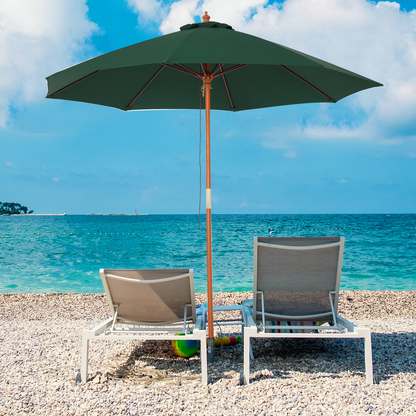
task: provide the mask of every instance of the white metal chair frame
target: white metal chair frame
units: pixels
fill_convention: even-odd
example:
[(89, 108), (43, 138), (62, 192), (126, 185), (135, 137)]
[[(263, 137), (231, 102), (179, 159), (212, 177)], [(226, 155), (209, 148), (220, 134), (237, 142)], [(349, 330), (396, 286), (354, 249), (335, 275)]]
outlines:
[[(244, 305), (219, 305), (213, 307), (213, 312), (237, 311), (240, 311), (241, 315), (240, 319), (234, 318), (236, 319), (224, 319), (218, 320), (214, 319), (214, 323), (219, 326), (225, 326), (240, 325), (242, 330), (243, 330), (245, 323)], [(202, 314), (204, 321), (204, 325), (207, 325), (207, 321), (208, 321), (207, 317), (208, 309), (204, 306), (202, 310)]]
[[(113, 317), (109, 318), (91, 330), (84, 330), (82, 337), (81, 372), (81, 381), (85, 383), (88, 377), (88, 368), (89, 342), (93, 340), (125, 340), (129, 341), (134, 340), (199, 340), (200, 344), (200, 355), (202, 379), (202, 384), (207, 384), (208, 380), (207, 369), (207, 358), (206, 333), (203, 316), (196, 316), (195, 307), (193, 287), (193, 270), (189, 268), (189, 273), (167, 278), (152, 280), (145, 280), (133, 279), (125, 277), (109, 275), (114, 278), (132, 281), (136, 284), (147, 283), (161, 283), (187, 277), (189, 276), (191, 287), (192, 299), (192, 303), (184, 305), (185, 309), (184, 317), (183, 321), (154, 323), (151, 324), (125, 320), (118, 317), (118, 309), (120, 305), (113, 304)], [(109, 302), (112, 303), (111, 293), (105, 278), (103, 278), (106, 272), (102, 268), (100, 272)], [(191, 332), (188, 321), (191, 319), (195, 320), (196, 317), (196, 321)], [(192, 317), (187, 316), (187, 312), (188, 307), (192, 308)], [(117, 323), (129, 327), (116, 327)], [(183, 331), (185, 335), (177, 335)]]
[[(373, 384), (373, 372), (371, 338), (371, 333), (369, 328), (360, 328), (336, 314), (336, 309), (339, 291), (343, 252), (344, 244), (344, 238), (340, 238), (339, 242), (320, 245), (304, 246), (292, 246), (263, 243), (254, 238), (254, 277), (253, 308), (244, 307), (245, 320), (244, 335), (244, 371), (243, 380), (244, 384), (249, 384), (251, 343), (250, 345), (250, 338), (364, 338), (366, 384)], [(333, 319), (333, 325), (311, 326), (302, 326), (294, 325), (289, 327), (278, 325), (273, 326), (266, 325), (266, 312), (264, 306), (264, 295), (262, 291), (257, 291), (257, 256), (258, 246), (264, 246), (288, 250), (312, 250), (318, 248), (339, 246), (338, 263), (335, 290), (329, 292), (330, 303)], [(297, 321), (302, 320), (319, 320), (319, 317), (329, 313), (321, 314), (297, 316), (267, 314), (267, 316), (275, 320), (284, 321), (293, 320)], [(309, 329), (314, 331), (308, 332), (289, 333), (285, 332), (277, 333), (266, 332), (266, 329), (289, 329), (300, 330)], [(255, 322), (258, 314), (256, 303), (257, 298), (256, 294), (260, 294), (262, 302), (261, 311), (262, 320), (258, 326)], [(336, 306), (334, 305), (333, 296), (336, 300)]]

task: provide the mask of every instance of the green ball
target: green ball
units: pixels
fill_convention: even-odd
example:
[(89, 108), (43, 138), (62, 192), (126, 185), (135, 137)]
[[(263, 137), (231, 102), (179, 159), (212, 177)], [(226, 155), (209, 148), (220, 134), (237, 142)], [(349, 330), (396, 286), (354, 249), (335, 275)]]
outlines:
[[(171, 342), (172, 348), (175, 354), (180, 357), (189, 358), (195, 355), (197, 352), (199, 348), (199, 341), (197, 340), (172, 340)], [(176, 334), (179, 335), (185, 335), (183, 334)]]

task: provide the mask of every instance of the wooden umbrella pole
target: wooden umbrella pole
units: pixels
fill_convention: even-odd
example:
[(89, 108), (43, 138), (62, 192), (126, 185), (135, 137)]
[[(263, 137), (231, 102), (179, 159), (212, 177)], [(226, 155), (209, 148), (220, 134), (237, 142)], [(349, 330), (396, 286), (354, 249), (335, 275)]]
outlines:
[(211, 97), (210, 93), (212, 77), (209, 64), (205, 64), (204, 82), (205, 104), (206, 143), (206, 221), (207, 243), (207, 283), (208, 301), (207, 299), (208, 307), (208, 361), (213, 363), (215, 358), (214, 343), (213, 318), (213, 297), (212, 274), (212, 235), (211, 212), (211, 170), (210, 147), (210, 119)]

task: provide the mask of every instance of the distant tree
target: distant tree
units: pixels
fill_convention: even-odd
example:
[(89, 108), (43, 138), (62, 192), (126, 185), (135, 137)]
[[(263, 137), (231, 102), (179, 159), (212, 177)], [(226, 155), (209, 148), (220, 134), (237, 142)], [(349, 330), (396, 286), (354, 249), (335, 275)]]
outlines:
[[(18, 203), (8, 202), (3, 202), (5, 203), (0, 202), (0, 215), (24, 214), (28, 213), (28, 208)], [(30, 212), (29, 210), (29, 214), (33, 213), (32, 209)]]

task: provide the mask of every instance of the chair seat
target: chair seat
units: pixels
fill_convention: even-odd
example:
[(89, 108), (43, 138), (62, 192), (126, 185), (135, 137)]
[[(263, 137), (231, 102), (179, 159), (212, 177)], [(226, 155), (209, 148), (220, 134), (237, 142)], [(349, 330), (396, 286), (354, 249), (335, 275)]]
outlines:
[[(266, 308), (267, 312), (265, 312), (266, 317), (274, 315), (279, 316), (293, 316), (294, 319), (298, 316), (322, 314), (327, 314), (330, 316), (332, 312), (331, 309), (328, 309), (328, 305), (312, 302), (291, 302), (279, 301), (279, 302), (271, 304)], [(257, 310), (257, 316), (261, 315), (261, 311)]]

